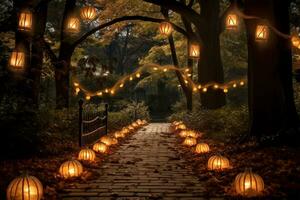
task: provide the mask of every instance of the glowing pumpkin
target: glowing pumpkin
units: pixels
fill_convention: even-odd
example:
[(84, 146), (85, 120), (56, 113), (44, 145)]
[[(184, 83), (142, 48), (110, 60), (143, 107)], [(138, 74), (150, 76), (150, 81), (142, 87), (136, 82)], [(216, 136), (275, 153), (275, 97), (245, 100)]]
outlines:
[(194, 138), (190, 137), (186, 137), (183, 143), (184, 145), (189, 146), (193, 146), (197, 144), (197, 140)]
[(118, 139), (119, 138), (124, 138), (125, 136), (124, 132), (120, 131), (118, 131), (114, 133), (114, 137)]
[(15, 178), (11, 181), (7, 189), (6, 195), (6, 199), (9, 200), (39, 200), (42, 198), (43, 194), (43, 187), (41, 183), (36, 177), (27, 175), (26, 175)]
[(67, 161), (62, 164), (59, 169), (59, 172), (61, 176), (67, 179), (68, 178), (77, 177), (81, 175), (83, 171), (83, 168), (80, 162), (76, 160), (69, 160), (71, 161)]
[(219, 170), (228, 169), (230, 167), (229, 160), (227, 158), (220, 155), (216, 155), (211, 157), (210, 157), (208, 161), (208, 169), (211, 170)]
[(199, 143), (196, 145), (195, 152), (199, 154), (206, 153), (210, 151), (209, 145), (205, 143)]
[(132, 125), (134, 128), (138, 128), (140, 126), (135, 122), (133, 122)]
[(103, 153), (107, 153), (105, 152), (109, 149), (108, 148), (104, 143), (95, 143), (93, 146), (93, 150), (96, 152)]
[(96, 156), (94, 151), (90, 149), (86, 148), (87, 149), (83, 149), (79, 152), (78, 159), (78, 160), (93, 161), (94, 161)]
[(181, 130), (179, 134), (180, 137), (184, 138), (188, 136), (188, 131), (186, 130)]
[(104, 136), (100, 138), (100, 142), (104, 143), (105, 145), (110, 146), (112, 142), (112, 138), (111, 138), (107, 136)]
[(250, 169), (246, 169), (245, 172), (241, 173), (238, 174), (235, 179), (234, 183), (236, 192), (244, 196), (255, 196), (261, 194), (264, 189), (264, 182), (262, 178), (257, 174), (256, 173), (252, 173), (252, 170)]

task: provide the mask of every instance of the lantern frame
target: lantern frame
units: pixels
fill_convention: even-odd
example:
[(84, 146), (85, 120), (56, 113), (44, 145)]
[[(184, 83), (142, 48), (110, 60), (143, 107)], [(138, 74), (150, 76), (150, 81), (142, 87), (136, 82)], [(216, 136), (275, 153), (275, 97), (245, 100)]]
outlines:
[(18, 49), (14, 49), (11, 54), (9, 58), (8, 65), (11, 70), (16, 71), (23, 71), (25, 69), (26, 59), (26, 53), (23, 51)]
[(81, 19), (83, 19), (85, 21), (91, 21), (96, 18), (97, 14), (97, 9), (95, 7), (91, 6), (86, 6), (80, 9), (80, 13)]
[(226, 29), (231, 30), (236, 30), (238, 27), (238, 16), (236, 14), (232, 13), (230, 14), (228, 14), (226, 18)]
[(159, 26), (159, 30), (160, 34), (165, 35), (163, 36), (168, 36), (172, 33), (173, 29), (172, 24), (168, 22), (161, 22)]
[(33, 13), (31, 11), (27, 10), (24, 10), (20, 12), (18, 19), (18, 30), (23, 31), (31, 31), (33, 28)]
[(67, 20), (66, 23), (65, 27), (66, 25), (65, 31), (72, 34), (75, 34), (80, 32), (80, 21), (78, 17), (74, 16), (70, 16)]
[(269, 27), (266, 25), (262, 24), (258, 24), (256, 27), (255, 34), (255, 40), (259, 42), (266, 42), (268, 40), (270, 33)]
[(189, 47), (189, 57), (193, 59), (199, 59), (200, 57), (200, 45), (198, 44), (192, 43), (194, 44), (190, 44)]

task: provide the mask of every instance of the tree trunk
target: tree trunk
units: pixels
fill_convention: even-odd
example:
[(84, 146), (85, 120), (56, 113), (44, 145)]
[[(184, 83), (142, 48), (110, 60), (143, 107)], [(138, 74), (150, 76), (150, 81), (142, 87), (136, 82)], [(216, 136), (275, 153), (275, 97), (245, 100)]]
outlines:
[[(191, 111), (193, 106), (192, 103), (192, 89), (186, 86), (185, 83), (184, 79), (179, 71), (175, 71), (177, 77), (185, 95), (186, 99), (187, 106), (187, 110)], [(178, 59), (177, 58), (175, 46), (174, 42), (173, 37), (171, 34), (168, 39), (169, 41), (172, 57), (173, 63), (175, 67), (179, 67)]]
[[(22, 31), (16, 30), (16, 47), (21, 49), (26, 52), (26, 57), (25, 70), (22, 75), (22, 79), (18, 81), (18, 92), (21, 96), (19, 99), (19, 106), (21, 107), (26, 106), (32, 108), (38, 108), (39, 103), (40, 85), (40, 80), (43, 61), (43, 53), (40, 41), (44, 34), (46, 22), (47, 14), (47, 2), (39, 5), (39, 7), (34, 10), (33, 15), (33, 25), (31, 31)], [(23, 2), (16, 1), (15, 6), (16, 10), (20, 10), (25, 9), (31, 7), (33, 2), (29, 1)]]
[(65, 26), (69, 17), (73, 14), (76, 5), (76, 0), (67, 0), (65, 5), (61, 27), (61, 34), (59, 54), (58, 58), (59, 62), (56, 66), (55, 76), (56, 86), (56, 108), (59, 109), (64, 108), (68, 108), (69, 106), (69, 81), (70, 67), (71, 57), (73, 53), (74, 49), (72, 45), (72, 35), (65, 32)]
[[(249, 100), (250, 126), (250, 135), (260, 138), (266, 135), (270, 136), (278, 133), (283, 130), (298, 126), (298, 119), (294, 102), (292, 80), (292, 58), (290, 41), (277, 35), (271, 29), (267, 42), (259, 42), (255, 40), (256, 25), (264, 21), (254, 19), (248, 20), (246, 22), (248, 42), (248, 86), (249, 92), (248, 96)], [(267, 19), (270, 23), (283, 33), (289, 34), (289, 6), (288, 2), (277, 0), (245, 0), (245, 14), (252, 15)]]
[[(200, 24), (196, 27), (201, 38), (198, 42), (201, 46), (201, 53), (198, 65), (198, 80), (200, 84), (206, 84), (210, 82), (215, 82), (221, 84), (224, 82), (224, 75), (220, 51), (219, 26), (219, 0), (203, 0), (201, 4), (201, 14), (204, 18), (205, 24)], [(226, 104), (225, 94), (220, 90), (208, 89), (207, 93), (201, 93), (201, 103), (204, 108), (210, 109), (214, 109), (222, 107)]]

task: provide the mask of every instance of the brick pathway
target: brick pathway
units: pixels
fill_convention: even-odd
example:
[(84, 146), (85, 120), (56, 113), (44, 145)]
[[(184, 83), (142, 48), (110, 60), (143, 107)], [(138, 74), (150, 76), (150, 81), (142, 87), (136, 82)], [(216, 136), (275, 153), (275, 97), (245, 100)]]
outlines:
[(100, 177), (97, 179), (84, 184), (78, 184), (71, 188), (65, 189), (61, 199), (72, 199), (77, 200), (86, 199), (90, 200), (103, 199), (193, 199), (208, 199), (203, 197), (204, 189), (202, 185), (193, 174), (192, 170), (184, 160), (180, 160), (177, 156), (176, 148), (174, 146), (176, 138), (165, 133), (169, 131), (169, 124), (163, 123), (156, 123), (148, 125), (145, 129), (133, 135), (129, 140), (129, 142), (119, 147), (117, 151), (109, 157), (107, 161), (101, 164), (99, 171)]

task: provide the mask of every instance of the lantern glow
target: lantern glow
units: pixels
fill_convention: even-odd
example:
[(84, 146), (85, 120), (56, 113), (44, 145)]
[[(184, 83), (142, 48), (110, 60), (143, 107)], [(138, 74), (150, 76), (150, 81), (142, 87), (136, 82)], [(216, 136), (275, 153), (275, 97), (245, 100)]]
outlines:
[(189, 48), (189, 57), (196, 59), (198, 59), (200, 56), (200, 46), (197, 44), (191, 44)]
[(256, 38), (256, 40), (259, 41), (267, 41), (267, 40), (269, 36), (269, 30), (268, 26), (264, 25), (257, 25), (256, 30), (256, 34), (255, 32)]
[(236, 29), (237, 29), (238, 25), (238, 18), (236, 14), (229, 14), (226, 19), (226, 28), (231, 30)]
[(171, 24), (168, 22), (162, 22), (159, 27), (159, 30), (160, 34), (164, 35), (165, 36), (169, 36), (172, 32), (173, 29)]
[(237, 193), (242, 195), (245, 196), (256, 196), (260, 194), (264, 189), (264, 182), (262, 178), (258, 174), (252, 173), (251, 169), (245, 169), (247, 170), (243, 173), (239, 173), (236, 177), (234, 182), (235, 186), (235, 189)]
[(12, 52), (9, 62), (9, 65), (13, 68), (18, 70), (19, 69), (23, 69), (25, 65), (25, 54), (24, 52), (15, 50), (15, 51)]
[(41, 183), (36, 177), (32, 176), (24, 175), (26, 176), (21, 176), (11, 181), (7, 189), (7, 200), (39, 200), (42, 198), (43, 194), (43, 187)]
[(91, 6), (85, 6), (87, 7), (83, 7), (81, 10), (80, 14), (82, 19), (88, 21), (93, 20), (96, 16), (97, 13), (96, 8), (95, 8)]
[(77, 177), (81, 175), (83, 171), (83, 167), (82, 167), (81, 163), (76, 160), (70, 160), (72, 161), (67, 161), (62, 164), (59, 169), (59, 172), (61, 176), (67, 179), (68, 178)]
[(67, 22), (67, 26), (66, 30), (71, 33), (78, 33), (80, 30), (80, 22), (78, 18), (76, 17), (70, 17)]
[(24, 31), (30, 31), (32, 28), (32, 13), (29, 11), (24, 11), (20, 13), (18, 24), (18, 29)]

